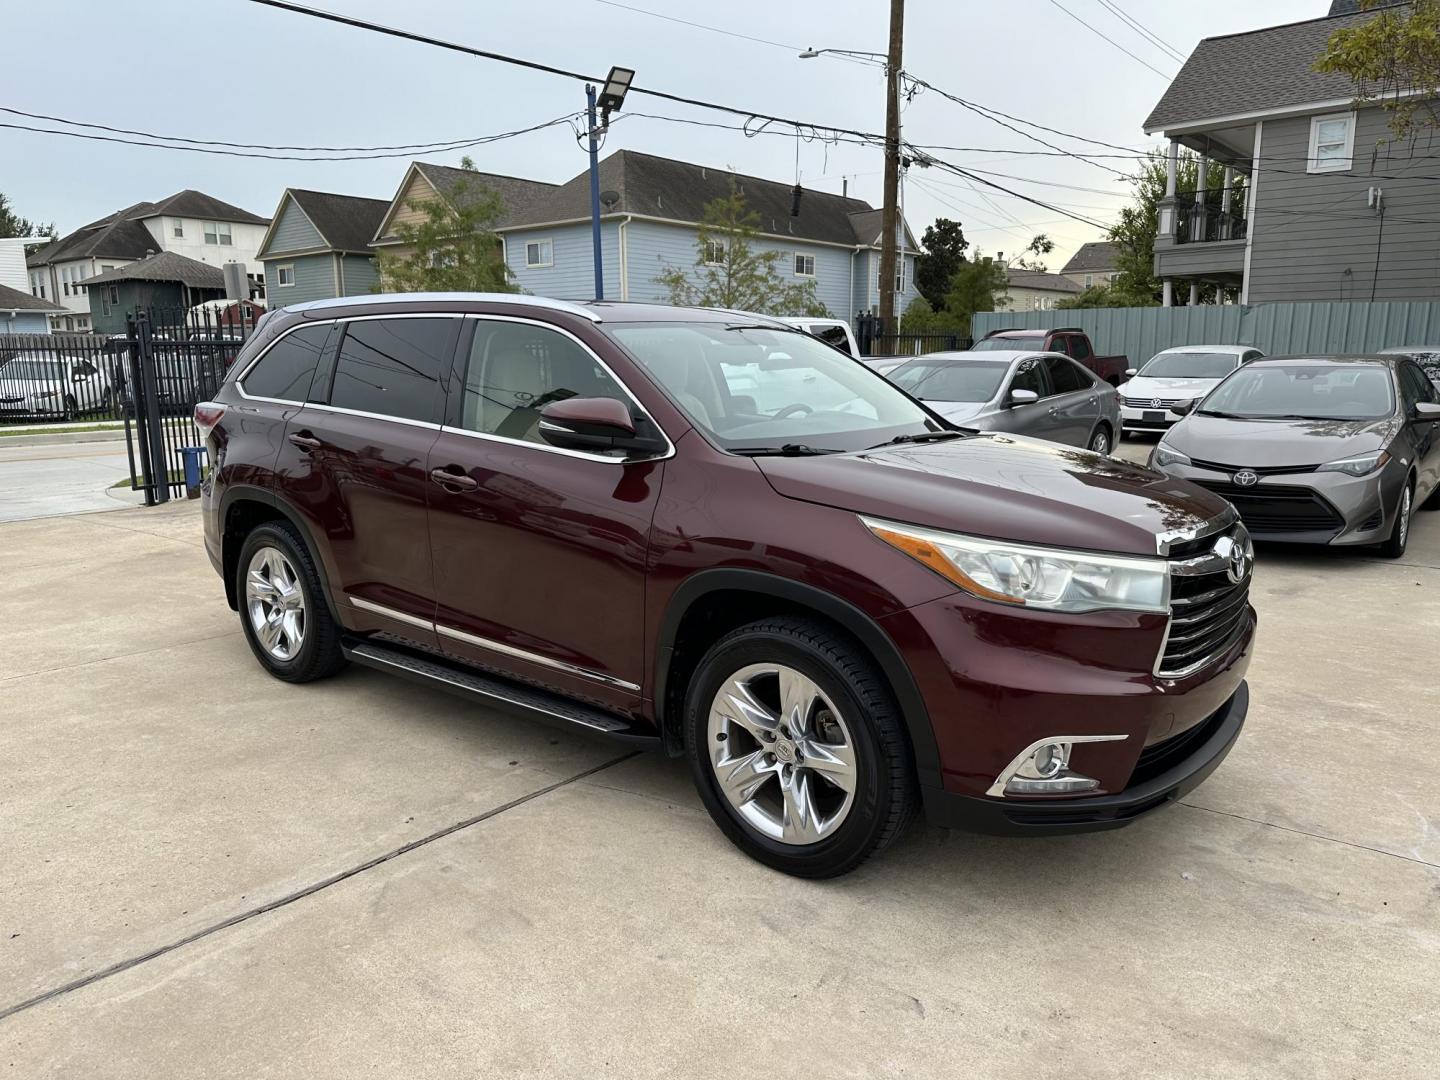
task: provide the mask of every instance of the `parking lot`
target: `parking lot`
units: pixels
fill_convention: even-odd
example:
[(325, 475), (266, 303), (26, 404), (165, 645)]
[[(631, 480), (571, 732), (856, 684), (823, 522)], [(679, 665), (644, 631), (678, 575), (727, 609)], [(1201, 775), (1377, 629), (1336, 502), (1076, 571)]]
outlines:
[(1262, 547), (1253, 596), (1261, 617), (1248, 728), (1226, 764), (1180, 805), (1118, 832), (1023, 841), (917, 829), (896, 849), (843, 880), (809, 883), (770, 872), (732, 849), (703, 812), (682, 764), (487, 712), (365, 669), (301, 688), (269, 679), (252, 658), (202, 548), (197, 505), (184, 503), (0, 524), (6, 567), (0, 658), (0, 1068), (13, 1077), (505, 1076), (518, 1077), (1033, 1076), (1038, 1062), (1074, 1077), (1434, 1077), (1440, 1067), (1440, 799), (1429, 760), (1440, 703), (1433, 656), (1440, 637), (1440, 513), (1418, 513), (1407, 558)]

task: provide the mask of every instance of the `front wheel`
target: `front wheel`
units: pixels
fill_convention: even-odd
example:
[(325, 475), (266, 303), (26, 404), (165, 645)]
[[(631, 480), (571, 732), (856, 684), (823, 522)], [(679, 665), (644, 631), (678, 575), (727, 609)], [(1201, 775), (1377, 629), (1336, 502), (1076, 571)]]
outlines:
[(1393, 559), (1403, 556), (1407, 547), (1413, 500), (1413, 484), (1407, 481), (1398, 499), (1394, 522), (1390, 537), (1380, 545), (1379, 550), (1382, 557)]
[(717, 641), (704, 656), (689, 685), (685, 710), (687, 753), (701, 798), (716, 824), (744, 853), (773, 868), (801, 877), (822, 878), (845, 874), (894, 841), (914, 813), (917, 798), (910, 756), (898, 709), (882, 676), (856, 643), (822, 623), (796, 618), (775, 618), (745, 625)]

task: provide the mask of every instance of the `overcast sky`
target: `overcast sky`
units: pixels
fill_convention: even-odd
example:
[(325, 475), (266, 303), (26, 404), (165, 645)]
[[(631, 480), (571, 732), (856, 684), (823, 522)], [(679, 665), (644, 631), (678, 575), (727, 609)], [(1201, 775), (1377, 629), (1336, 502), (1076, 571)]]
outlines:
[[(235, 0), (83, 0), (79, 4), (7, 3), (0, 105), (80, 121), (199, 139), (304, 146), (376, 146), (470, 138), (521, 128), (584, 106), (581, 84)], [(693, 20), (762, 42), (686, 26), (598, 0), (531, 0), (506, 4), (440, 0), (313, 0), (318, 7), (572, 70), (602, 74), (614, 63), (637, 69), (636, 85), (823, 124), (883, 132), (884, 76), (867, 64), (796, 57), (802, 47), (884, 51), (888, 24), (887, 0), (734, 0), (713, 6), (667, 0), (628, 0), (629, 7)], [(1139, 149), (1148, 145), (1140, 126), (1168, 82), (1117, 45), (1170, 76), (1180, 66), (1098, 0), (909, 0), (906, 13), (904, 69), (973, 102), (1072, 133)], [(0, 186), (22, 216), (56, 223), (61, 233), (135, 202), (192, 187), (268, 217), (287, 185), (390, 199), (409, 158), (336, 162), (270, 161), (96, 142), (0, 128)], [(972, 241), (988, 251), (1016, 251), (1032, 233), (1044, 231), (1058, 242), (1051, 268), (1101, 231), (996, 191), (979, 195), (954, 174), (915, 168), (905, 190), (906, 215), (917, 235), (937, 216), (958, 217)], [(624, 147), (792, 183), (796, 172), (796, 138), (720, 130), (630, 116), (612, 127), (604, 152)], [(936, 152), (956, 164), (1026, 179), (992, 176), (999, 184), (1103, 222), (1123, 203), (1125, 187), (1111, 172), (1073, 159), (1011, 155), (977, 150)], [(1208, 0), (1204, 3), (1109, 0), (1185, 56), (1201, 38), (1324, 15), (1328, 0)], [(905, 107), (904, 136), (912, 142), (994, 150), (1043, 149), (929, 91)], [(483, 170), (560, 182), (583, 170), (586, 158), (568, 128), (559, 126), (469, 151)], [(813, 141), (798, 145), (801, 183), (837, 193), (848, 176), (850, 193), (880, 206), (882, 151)], [(625, 110), (737, 124), (723, 115), (632, 95)], [(1060, 4), (1117, 44), (1108, 43), (1062, 10)], [(5, 123), (57, 125), (0, 113)], [(455, 164), (455, 152), (422, 156)]]

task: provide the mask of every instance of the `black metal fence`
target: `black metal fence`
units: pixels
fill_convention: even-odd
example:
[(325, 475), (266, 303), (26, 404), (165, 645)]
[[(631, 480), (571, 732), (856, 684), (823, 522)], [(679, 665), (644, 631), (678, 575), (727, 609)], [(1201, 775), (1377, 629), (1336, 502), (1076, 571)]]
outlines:
[(856, 336), (861, 356), (917, 356), (935, 352), (969, 349), (973, 343), (971, 337), (950, 333), (904, 333), (902, 319), (900, 331), (886, 331), (884, 321), (878, 315), (862, 313), (856, 316)]

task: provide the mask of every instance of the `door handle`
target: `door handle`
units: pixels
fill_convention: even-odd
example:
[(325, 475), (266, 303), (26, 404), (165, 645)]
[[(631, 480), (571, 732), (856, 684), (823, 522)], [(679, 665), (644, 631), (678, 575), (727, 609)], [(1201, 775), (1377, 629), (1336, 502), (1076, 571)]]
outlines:
[(459, 466), (452, 465), (442, 468), (432, 469), (429, 474), (432, 480), (448, 490), (459, 491), (468, 491), (475, 490), (480, 485), (477, 481), (465, 473), (459, 471)]
[(321, 441), (306, 431), (287, 435), (287, 440), (304, 452), (308, 453), (320, 449), (322, 445)]

